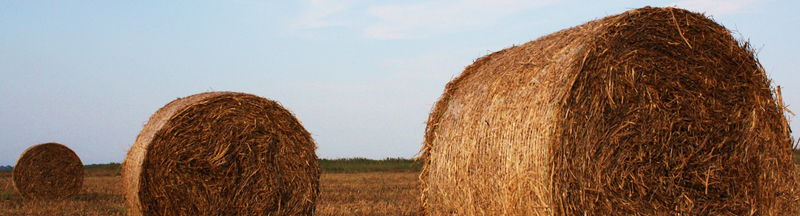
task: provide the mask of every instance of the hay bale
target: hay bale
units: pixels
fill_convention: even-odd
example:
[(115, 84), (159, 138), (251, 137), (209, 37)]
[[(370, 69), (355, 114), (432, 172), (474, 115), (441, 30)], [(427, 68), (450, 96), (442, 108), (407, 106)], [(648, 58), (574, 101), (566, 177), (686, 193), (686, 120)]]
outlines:
[(310, 135), (290, 112), (276, 102), (249, 94), (230, 92), (207, 92), (178, 99), (161, 108), (153, 115), (140, 133), (122, 165), (126, 200), (132, 215), (309, 215), (313, 213), (317, 196), (320, 173), (315, 152), (316, 146)]
[(84, 177), (84, 172), (83, 165), (79, 157), (69, 148), (61, 144), (52, 142), (34, 145), (25, 150), (17, 161), (14, 167), (12, 177), (13, 184), (19, 194), (26, 199), (55, 200), (65, 199), (78, 193), (81, 189)]
[(799, 215), (800, 192), (791, 159), (791, 137), (779, 91), (772, 92), (769, 80), (749, 45), (733, 38), (730, 31), (701, 14), (679, 9), (646, 7), (625, 12), (554, 33), (525, 44), (508, 48), (480, 58), (447, 85), (444, 93), (433, 108), (428, 121), (421, 156), (425, 164), (422, 175), (421, 213), (436, 215), (663, 215)]

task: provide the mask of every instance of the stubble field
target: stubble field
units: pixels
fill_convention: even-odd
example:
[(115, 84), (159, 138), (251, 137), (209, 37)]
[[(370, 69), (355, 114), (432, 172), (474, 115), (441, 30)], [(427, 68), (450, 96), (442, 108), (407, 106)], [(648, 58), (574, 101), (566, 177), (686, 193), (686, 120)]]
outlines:
[[(393, 161), (389, 160), (375, 161), (364, 159), (344, 159), (332, 161), (320, 161), (323, 172), (320, 182), (320, 195), (315, 215), (415, 215), (418, 207), (418, 200), (419, 190), (418, 186), (419, 164), (411, 164), (410, 160)], [(0, 215), (126, 215), (127, 209), (124, 202), (123, 191), (118, 171), (114, 171), (115, 165), (97, 170), (87, 169), (87, 174), (82, 191), (74, 197), (61, 201), (29, 201), (22, 199), (14, 189), (10, 172), (0, 172)], [(800, 173), (800, 151), (795, 151), (796, 168)]]
[[(378, 161), (363, 159), (341, 159), (337, 160), (320, 161), (323, 171), (320, 181), (320, 194), (317, 205), (315, 215), (415, 215), (417, 208), (419, 164), (414, 164), (409, 160), (390, 159)], [(104, 169), (88, 169), (83, 188), (79, 194), (66, 200), (60, 201), (30, 201), (22, 199), (14, 189), (10, 172), (0, 172), (0, 215), (127, 215), (127, 210), (123, 194), (121, 178), (112, 165)]]

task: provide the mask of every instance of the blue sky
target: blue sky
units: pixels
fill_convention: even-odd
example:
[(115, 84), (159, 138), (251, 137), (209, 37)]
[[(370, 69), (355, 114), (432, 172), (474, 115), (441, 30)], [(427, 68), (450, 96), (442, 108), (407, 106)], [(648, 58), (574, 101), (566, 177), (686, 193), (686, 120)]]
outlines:
[[(250, 93), (278, 101), (293, 112), (312, 134), (319, 147), (316, 154), (323, 158), (362, 157), (379, 159), (389, 157), (413, 157), (419, 150), (428, 113), (448, 82), (476, 59), (492, 52), (596, 19), (645, 6), (673, 6), (706, 13), (719, 23), (737, 32), (736, 36), (750, 41), (757, 50), (759, 59), (776, 85), (783, 86), (784, 101), (792, 110), (800, 111), (798, 60), (800, 44), (796, 38), (800, 33), (800, 4), (796, 1), (709, 0), (663, 1), (616, 0), (604, 1), (535, 0), (531, 1), (498, 0), (492, 1), (384, 1), (328, 0), (269, 2), (240, 0), (226, 1), (0, 1), (0, 165), (12, 165), (26, 147), (45, 142), (59, 142), (72, 148), (86, 164), (121, 162), (143, 125), (156, 110), (176, 98), (208, 91), (234, 91)], [(792, 122), (792, 128), (800, 128), (800, 123)]]

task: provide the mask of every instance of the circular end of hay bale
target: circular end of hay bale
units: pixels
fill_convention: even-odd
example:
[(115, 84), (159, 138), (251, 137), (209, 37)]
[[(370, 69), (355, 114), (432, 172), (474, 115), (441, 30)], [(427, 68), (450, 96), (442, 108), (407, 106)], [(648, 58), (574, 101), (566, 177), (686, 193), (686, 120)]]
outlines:
[(317, 193), (320, 173), (315, 152), (316, 147), (310, 135), (290, 112), (274, 101), (248, 94), (231, 92), (207, 92), (175, 100), (157, 111), (144, 127), (128, 154), (122, 168), (127, 202), (132, 215), (173, 214), (205, 215), (209, 214), (224, 215), (308, 215), (313, 214)]
[(78, 193), (81, 189), (84, 177), (84, 172), (83, 165), (79, 157), (70, 149), (62, 144), (54, 143), (44, 143), (30, 147), (23, 152), (14, 167), (12, 180), (16, 189), (21, 196), (26, 199), (39, 199), (54, 200), (67, 198)]

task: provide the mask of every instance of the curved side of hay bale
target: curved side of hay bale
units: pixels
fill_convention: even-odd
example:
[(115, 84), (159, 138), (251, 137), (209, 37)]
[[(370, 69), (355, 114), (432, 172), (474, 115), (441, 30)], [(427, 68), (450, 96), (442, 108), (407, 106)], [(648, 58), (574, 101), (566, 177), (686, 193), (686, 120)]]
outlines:
[[(524, 45), (510, 48), (483, 57), (470, 66), (457, 78), (448, 84), (442, 97), (435, 105), (428, 121), (425, 138), (425, 146), (421, 155), (426, 161), (421, 177), (424, 189), (421, 206), (423, 213), (469, 215), (483, 215), (500, 212), (534, 214), (546, 214), (550, 213), (549, 180), (549, 168), (550, 160), (547, 136), (555, 130), (553, 122), (560, 96), (566, 92), (570, 76), (577, 68), (570, 65), (582, 59), (569, 59), (574, 56), (581, 56), (584, 49), (585, 32), (573, 31), (561, 31)], [(554, 71), (550, 73), (536, 73), (532, 71)], [(557, 40), (553, 46), (547, 44)]]
[(132, 215), (169, 214), (276, 215), (309, 215), (313, 213), (318, 190), (320, 173), (315, 152), (316, 147), (310, 135), (290, 112), (276, 102), (249, 94), (230, 92), (209, 92), (178, 99), (168, 104), (153, 115), (137, 138), (122, 166), (127, 203)]
[(770, 82), (750, 48), (734, 39), (728, 30), (700, 14), (673, 8), (641, 8), (563, 30), (528, 43), (503, 50), (481, 58), (448, 84), (443, 95), (435, 105), (429, 118), (421, 156), (425, 161), (422, 178), (421, 214), (518, 214), (522, 215), (643, 214), (743, 214), (753, 212), (760, 214), (798, 214), (799, 189), (790, 157), (791, 140), (780, 95), (770, 92)]
[(170, 119), (174, 115), (182, 109), (207, 97), (214, 96), (211, 94), (198, 94), (187, 97), (178, 99), (171, 102), (161, 108), (154, 114), (150, 118), (143, 128), (127, 155), (121, 166), (123, 178), (123, 183), (125, 189), (126, 202), (132, 215), (142, 215), (141, 211), (142, 207), (139, 197), (140, 185), (140, 181), (142, 170), (142, 166), (146, 156), (147, 150), (155, 135)]
[(63, 145), (58, 143), (43, 143), (29, 147), (23, 152), (14, 167), (12, 180), (16, 189), (21, 196), (26, 199), (36, 199), (55, 200), (64, 199), (79, 193), (83, 184), (84, 174), (83, 164), (74, 151)]

